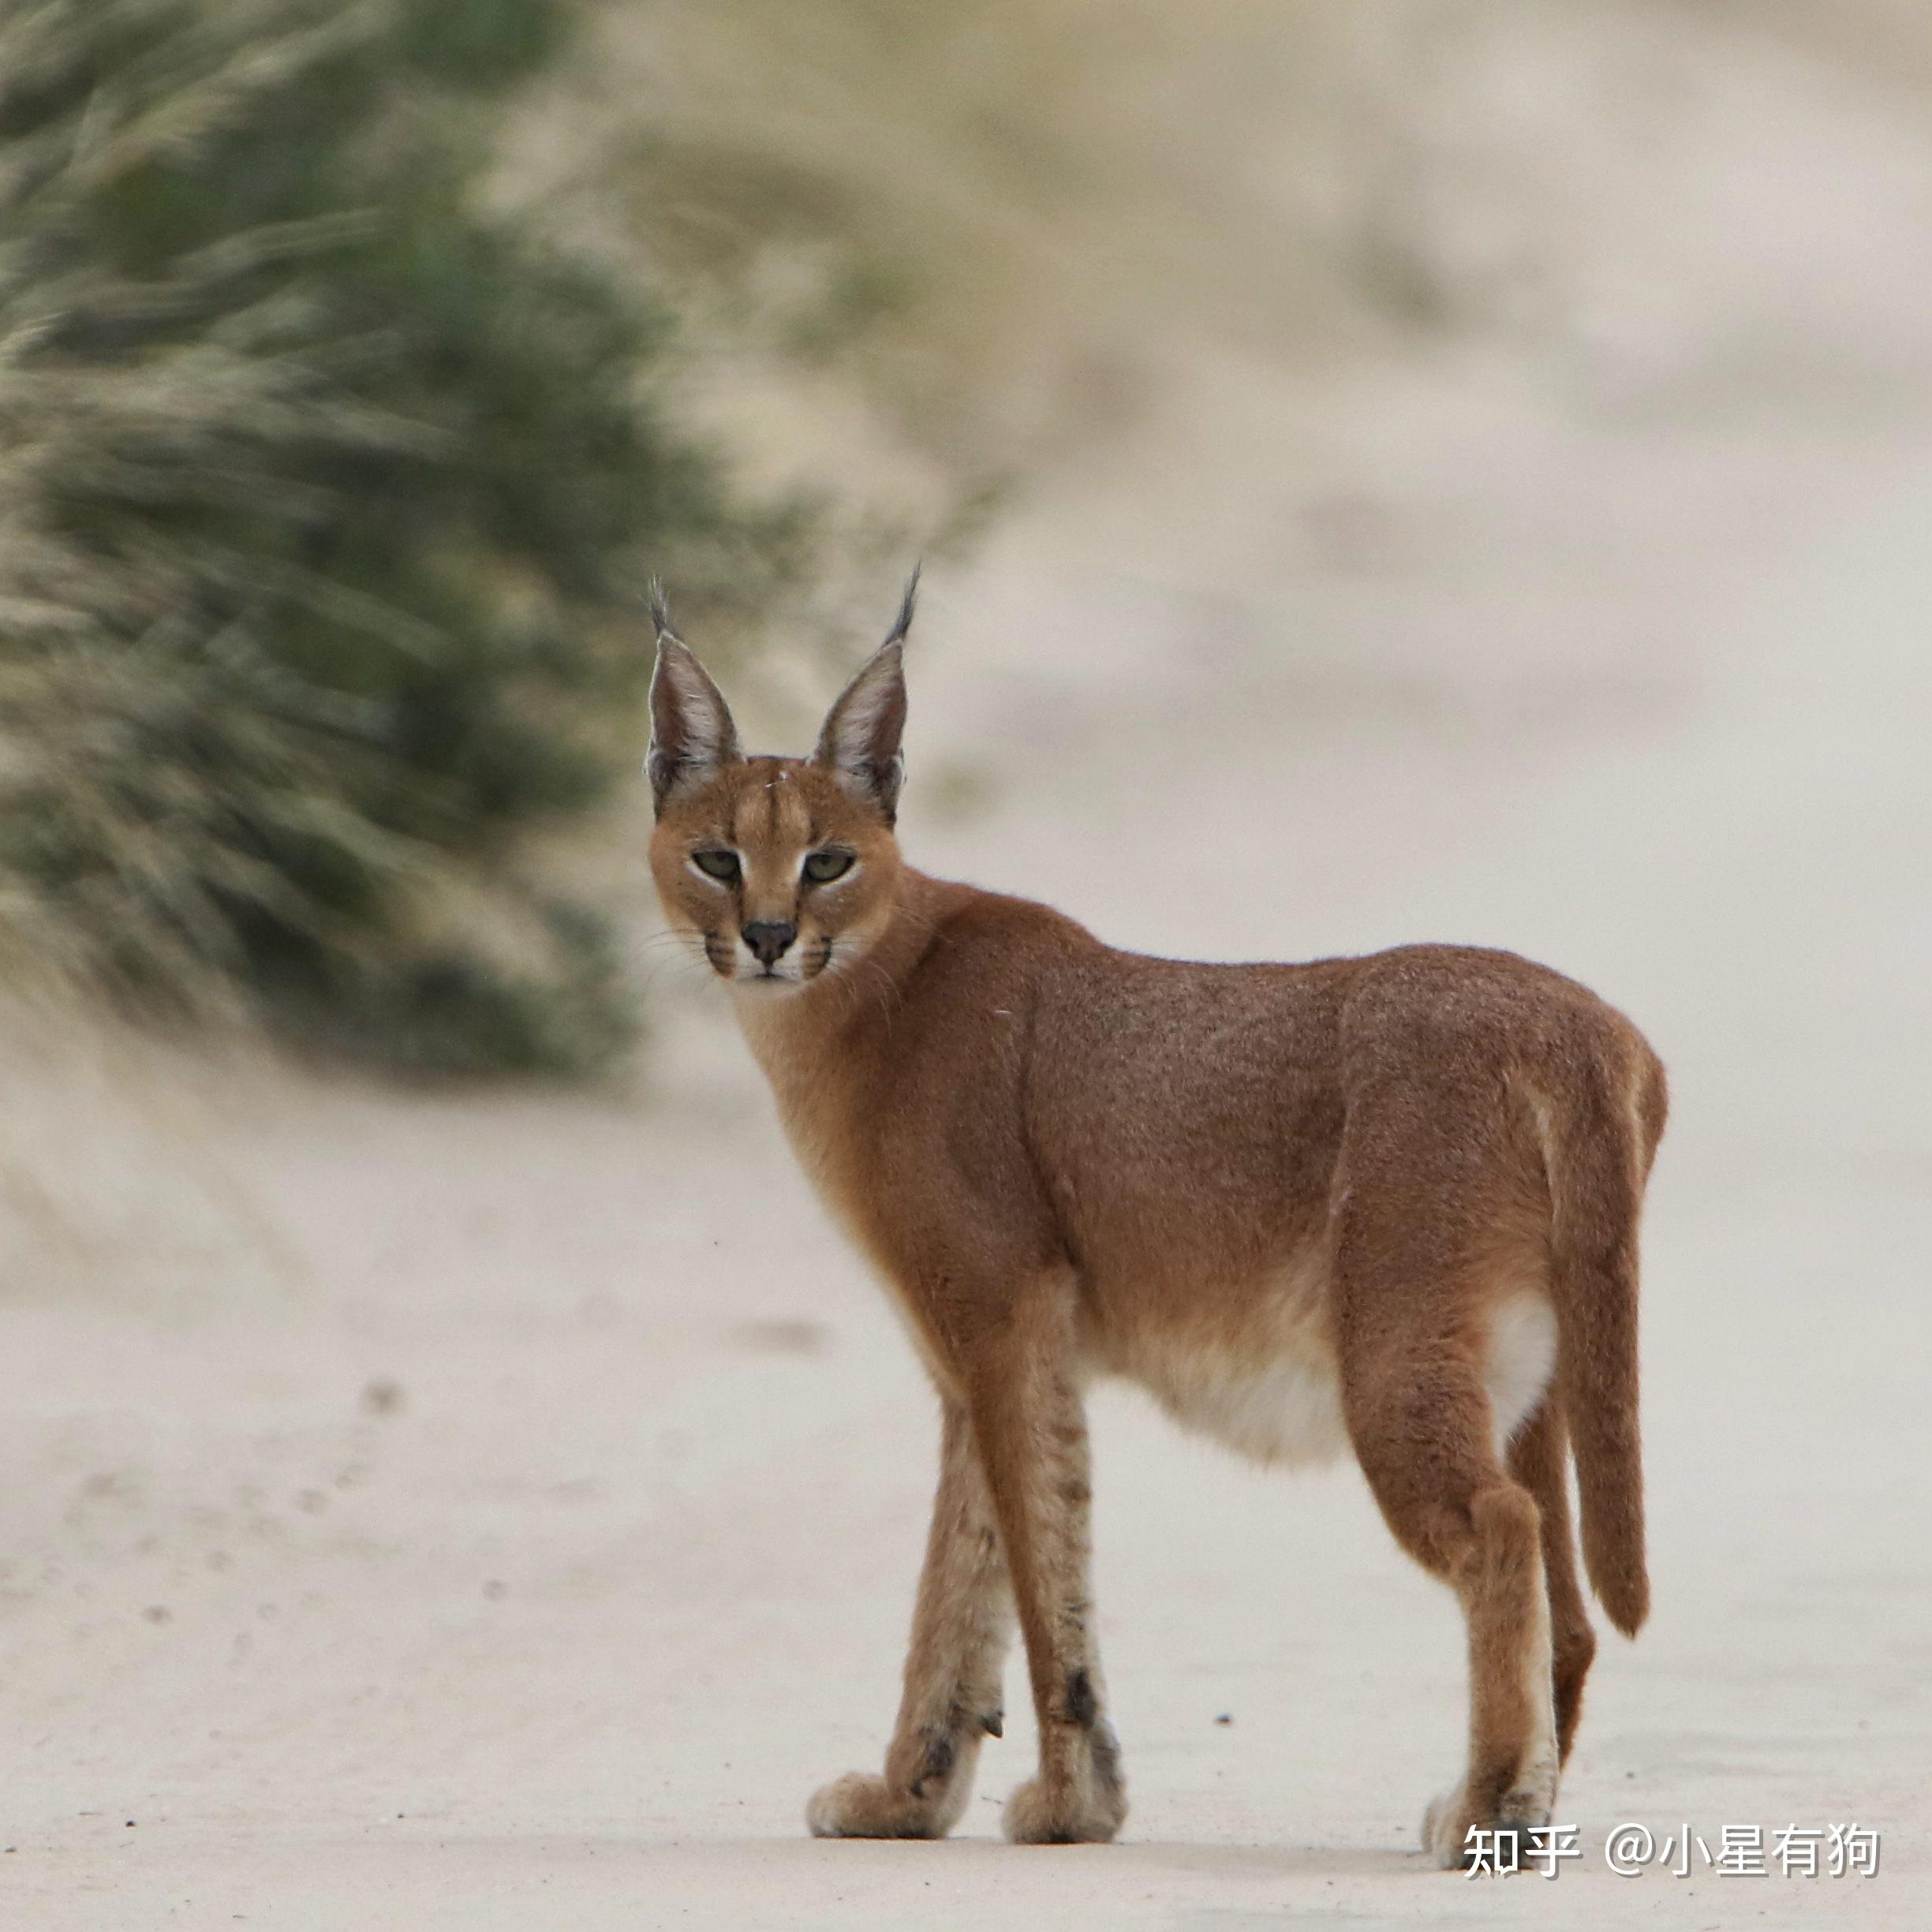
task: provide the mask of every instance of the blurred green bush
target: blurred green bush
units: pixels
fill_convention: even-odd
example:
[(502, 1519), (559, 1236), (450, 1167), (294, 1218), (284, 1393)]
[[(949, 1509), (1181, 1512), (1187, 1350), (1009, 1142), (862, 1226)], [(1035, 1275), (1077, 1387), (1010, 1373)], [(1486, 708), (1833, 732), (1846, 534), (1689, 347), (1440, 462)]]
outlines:
[(543, 835), (590, 809), (634, 754), (635, 700), (648, 664), (634, 600), (652, 562), (675, 556), (680, 584), (750, 617), (811, 567), (820, 531), (806, 506), (748, 503), (667, 405), (674, 315), (661, 303), (547, 250), (532, 215), (494, 223), (476, 205), (492, 119), (553, 58), (568, 9), (536, 0), (0, 0), (0, 938), (21, 970), (46, 966), (146, 1011), (235, 1014), (388, 1064), (475, 1071), (594, 1068), (627, 1037), (631, 1011), (610, 932), (545, 877)]

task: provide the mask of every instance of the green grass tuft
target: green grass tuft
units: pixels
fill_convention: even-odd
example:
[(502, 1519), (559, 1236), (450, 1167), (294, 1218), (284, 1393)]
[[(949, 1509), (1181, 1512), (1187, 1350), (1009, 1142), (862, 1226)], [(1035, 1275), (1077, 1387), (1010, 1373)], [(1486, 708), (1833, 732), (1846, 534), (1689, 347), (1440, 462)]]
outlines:
[(749, 504), (669, 402), (672, 311), (547, 249), (535, 223), (486, 220), (473, 192), (496, 105), (541, 69), (563, 41), (568, 7), (529, 0), (0, 0), (0, 938), (11, 956), (147, 1011), (242, 1016), (394, 1064), (474, 1071), (589, 1068), (621, 1046), (631, 1019), (609, 933), (545, 886), (533, 840), (593, 806), (630, 761), (647, 653), (635, 596), (652, 566), (674, 558), (681, 586), (753, 615), (813, 559), (813, 518), (799, 503)]

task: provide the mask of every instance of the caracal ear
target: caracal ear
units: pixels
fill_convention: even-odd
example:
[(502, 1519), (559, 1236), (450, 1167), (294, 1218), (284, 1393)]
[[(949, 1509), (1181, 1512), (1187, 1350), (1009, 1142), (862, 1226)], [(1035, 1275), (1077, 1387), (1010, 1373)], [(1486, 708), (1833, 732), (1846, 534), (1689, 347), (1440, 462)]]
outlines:
[(645, 767), (659, 816), (674, 797), (697, 787), (741, 756), (734, 723), (721, 692), (693, 653), (674, 633), (662, 589), (654, 581), (650, 589), (650, 608), (656, 632), (657, 656), (650, 689), (652, 736)]
[(902, 647), (913, 618), (919, 577), (916, 568), (907, 584), (897, 620), (885, 641), (847, 685), (828, 714), (812, 761), (831, 771), (848, 794), (878, 809), (889, 827), (894, 823), (904, 770), (900, 742), (908, 708), (902, 671)]

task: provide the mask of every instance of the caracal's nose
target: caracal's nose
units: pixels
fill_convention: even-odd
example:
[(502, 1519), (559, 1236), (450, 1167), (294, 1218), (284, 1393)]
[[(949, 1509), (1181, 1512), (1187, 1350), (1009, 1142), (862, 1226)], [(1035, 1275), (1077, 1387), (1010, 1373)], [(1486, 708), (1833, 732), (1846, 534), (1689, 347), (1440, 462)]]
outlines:
[(793, 944), (797, 936), (797, 926), (792, 922), (757, 921), (745, 924), (741, 929), (742, 939), (764, 966), (773, 966)]

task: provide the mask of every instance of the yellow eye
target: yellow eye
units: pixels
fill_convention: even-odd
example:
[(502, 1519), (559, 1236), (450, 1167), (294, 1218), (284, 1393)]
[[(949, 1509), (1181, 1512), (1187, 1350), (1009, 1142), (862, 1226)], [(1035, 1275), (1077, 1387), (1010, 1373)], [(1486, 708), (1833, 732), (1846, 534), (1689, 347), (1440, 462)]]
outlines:
[(728, 850), (712, 848), (697, 850), (692, 854), (693, 860), (701, 871), (713, 879), (726, 883), (735, 882), (740, 874), (739, 861), (735, 853)]
[(854, 854), (850, 851), (839, 848), (828, 848), (809, 853), (803, 863), (803, 876), (807, 881), (814, 884), (828, 883), (839, 877), (850, 870), (854, 861)]

